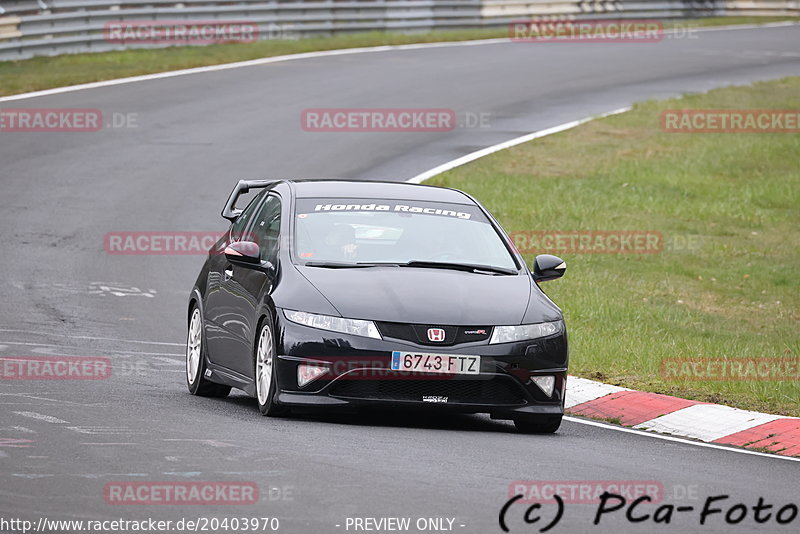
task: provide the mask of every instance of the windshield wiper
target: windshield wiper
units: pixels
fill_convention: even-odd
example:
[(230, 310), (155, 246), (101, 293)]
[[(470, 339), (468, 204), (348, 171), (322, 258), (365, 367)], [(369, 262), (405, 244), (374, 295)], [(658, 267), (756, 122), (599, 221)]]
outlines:
[(374, 267), (380, 265), (373, 263), (360, 263), (338, 262), (310, 261), (301, 265), (312, 267), (329, 268), (357, 268)]
[(480, 272), (511, 275), (519, 274), (517, 270), (495, 266), (479, 264), (459, 263), (444, 262), (421, 260), (413, 260), (399, 265), (401, 266), (447, 269), (457, 270), (480, 273)]
[(404, 263), (390, 262), (359, 262), (355, 263), (345, 262), (310, 261), (303, 264), (310, 267), (329, 268), (333, 269), (346, 268), (392, 267), (413, 267), (457, 270), (466, 272), (511, 275), (519, 274), (516, 270), (507, 268), (480, 264), (442, 262), (423, 260), (412, 260)]

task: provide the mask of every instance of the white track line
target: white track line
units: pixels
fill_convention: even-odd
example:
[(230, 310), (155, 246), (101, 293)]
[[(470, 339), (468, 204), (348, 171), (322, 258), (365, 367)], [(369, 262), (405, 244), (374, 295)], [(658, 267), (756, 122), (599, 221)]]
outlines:
[(264, 65), (288, 61), (364, 53), (373, 53), (398, 50), (409, 50), (423, 48), (434, 48), (456, 46), (471, 46), (487, 44), (495, 44), (509, 42), (508, 38), (431, 43), (424, 43), (401, 45), (389, 45), (321, 51), (283, 55), (238, 62), (156, 73), (55, 88), (10, 96), (0, 97), (0, 102), (4, 102), (53, 95), (81, 90), (107, 87), (111, 86), (187, 75), (221, 71), (231, 69)]
[(734, 25), (710, 26), (699, 28), (684, 27), (667, 30), (665, 33), (684, 33), (688, 30), (702, 31), (707, 32), (732, 30), (741, 29), (754, 29), (766, 27), (772, 28), (777, 27), (785, 27), (798, 25), (798, 22), (788, 21), (760, 24), (750, 24)]
[(678, 437), (647, 432), (613, 425), (585, 419), (568, 416), (564, 416), (564, 420), (575, 423), (599, 427), (611, 430), (639, 435), (646, 437), (687, 444), (695, 446), (722, 450), (737, 453), (791, 461), (800, 462), (800, 458), (765, 453), (741, 448), (737, 448), (711, 443), (700, 442)]
[[(157, 73), (95, 82), (0, 97), (0, 102), (6, 102), (53, 95), (88, 89), (99, 88), (151, 80), (255, 66), (297, 60), (365, 53), (374, 53), (390, 51), (470, 46), (510, 43), (512, 39), (506, 38), (428, 43), (419, 43), (400, 45), (388, 45), (321, 51), (275, 56), (266, 58)], [(721, 26), (715, 27), (689, 28), (695, 32), (742, 30), (793, 26), (798, 23), (788, 21), (763, 24)], [(686, 32), (687, 28), (677, 28), (673, 30), (665, 30), (665, 34), (681, 32)]]
[(629, 111), (632, 107), (624, 107), (596, 116), (588, 117), (572, 121), (524, 135), (474, 152), (468, 154), (459, 158), (447, 162), (407, 180), (410, 183), (418, 184), (423, 182), (434, 176), (471, 162), (488, 155), (535, 139), (550, 135), (570, 129), (595, 119), (623, 113)]

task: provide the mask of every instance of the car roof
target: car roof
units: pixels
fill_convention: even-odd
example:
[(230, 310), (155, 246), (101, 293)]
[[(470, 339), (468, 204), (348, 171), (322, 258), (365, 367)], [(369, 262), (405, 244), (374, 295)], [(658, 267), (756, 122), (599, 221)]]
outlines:
[(454, 189), (400, 182), (368, 181), (329, 179), (311, 179), (307, 180), (289, 180), (294, 189), (296, 198), (353, 198), (426, 201), (454, 203), (472, 205), (476, 204), (469, 196), (462, 192)]

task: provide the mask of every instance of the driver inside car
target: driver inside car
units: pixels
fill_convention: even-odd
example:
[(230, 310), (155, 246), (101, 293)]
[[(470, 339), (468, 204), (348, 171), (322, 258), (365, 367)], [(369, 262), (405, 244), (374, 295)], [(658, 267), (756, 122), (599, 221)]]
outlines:
[(328, 235), (326, 236), (325, 241), (326, 248), (329, 252), (331, 259), (346, 260), (355, 260), (358, 255), (358, 249), (359, 245), (356, 242), (355, 228), (348, 224), (336, 224)]

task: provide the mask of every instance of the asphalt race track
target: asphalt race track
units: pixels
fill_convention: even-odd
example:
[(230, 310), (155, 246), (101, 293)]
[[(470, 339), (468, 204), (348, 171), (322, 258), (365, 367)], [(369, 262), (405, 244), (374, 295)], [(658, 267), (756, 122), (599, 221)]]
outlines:
[[(718, 513), (699, 526), (699, 511), (708, 496), (731, 495), (717, 506), (756, 505), (759, 497), (779, 508), (800, 494), (800, 462), (703, 447), (566, 421), (554, 436), (518, 435), (511, 424), (477, 416), (419, 418), (406, 414), (262, 419), (253, 400), (235, 392), (225, 401), (191, 397), (186, 390), (183, 358), (187, 297), (202, 262), (199, 255), (108, 255), (103, 249), (104, 234), (121, 231), (222, 231), (226, 224), (218, 215), (235, 181), (241, 178), (328, 176), (404, 180), (450, 159), (536, 130), (628, 105), (634, 101), (800, 74), (800, 26), (698, 32), (693, 39), (667, 39), (659, 43), (502, 43), (398, 50), (307, 59), (119, 85), (2, 103), (3, 108), (99, 108), (106, 118), (132, 113), (137, 127), (108, 128), (96, 133), (0, 133), (2, 243), (0, 305), (0, 356), (68, 355), (110, 357), (114, 376), (98, 381), (1, 381), (0, 392), (0, 515), (6, 517), (62, 519), (278, 517), (282, 533), (345, 533), (347, 517), (452, 518), (454, 532), (482, 534), (501, 532), (497, 518), (515, 480), (577, 481), (582, 480), (653, 481), (664, 486), (664, 503), (695, 506), (695, 512), (676, 513), (670, 524), (630, 523), (620, 511), (592, 526), (595, 505), (568, 504), (561, 522), (550, 532), (789, 532), (772, 520), (757, 526), (750, 515), (739, 525), (728, 525)], [(462, 127), (447, 133), (310, 133), (299, 126), (302, 109), (345, 108), (451, 108), (465, 121), (478, 116), (489, 119), (485, 127)], [(119, 506), (106, 504), (103, 487), (109, 482), (187, 481), (253, 481), (260, 489), (259, 504), (238, 506)], [(540, 523), (524, 524), (525, 505), (515, 503), (507, 515), (510, 532), (538, 532), (555, 514), (554, 505), (544, 505)]]

